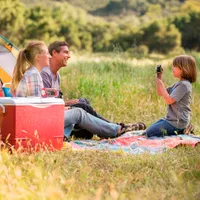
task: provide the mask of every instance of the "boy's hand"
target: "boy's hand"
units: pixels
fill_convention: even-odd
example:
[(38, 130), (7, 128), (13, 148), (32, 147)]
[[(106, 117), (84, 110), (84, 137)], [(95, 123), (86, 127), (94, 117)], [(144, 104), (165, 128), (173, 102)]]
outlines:
[(158, 79), (162, 79), (162, 73), (157, 73), (156, 76)]

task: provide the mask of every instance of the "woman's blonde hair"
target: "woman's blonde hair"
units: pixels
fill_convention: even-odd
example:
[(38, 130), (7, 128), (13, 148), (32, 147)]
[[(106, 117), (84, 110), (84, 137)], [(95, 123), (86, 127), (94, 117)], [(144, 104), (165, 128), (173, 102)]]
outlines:
[(196, 82), (197, 76), (197, 71), (196, 62), (194, 58), (194, 57), (187, 55), (180, 55), (176, 57), (175, 57), (173, 61), (173, 66), (180, 68), (182, 71), (182, 78), (187, 80), (191, 82), (191, 83)]
[(16, 89), (17, 88), (19, 83), (27, 69), (34, 65), (35, 56), (43, 52), (43, 47), (46, 46), (44, 42), (42, 41), (31, 41), (26, 47), (26, 48), (20, 51), (18, 56), (16, 64), (14, 68), (12, 81), (11, 83), (11, 87), (10, 89), (11, 93), (14, 93)]

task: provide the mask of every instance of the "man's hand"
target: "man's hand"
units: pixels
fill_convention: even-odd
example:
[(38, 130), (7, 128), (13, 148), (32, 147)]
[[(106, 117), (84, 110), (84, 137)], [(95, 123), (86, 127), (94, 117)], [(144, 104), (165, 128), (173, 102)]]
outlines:
[(79, 101), (79, 99), (73, 99), (65, 101), (65, 106), (70, 106), (74, 104), (77, 104)]
[(67, 110), (71, 109), (71, 107), (69, 106), (65, 106), (64, 109)]

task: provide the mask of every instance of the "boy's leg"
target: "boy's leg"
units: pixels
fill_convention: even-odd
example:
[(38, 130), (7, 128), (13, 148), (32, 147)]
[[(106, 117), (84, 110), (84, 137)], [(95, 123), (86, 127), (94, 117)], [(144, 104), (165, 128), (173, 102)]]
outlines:
[(173, 135), (176, 135), (180, 130), (173, 126), (165, 120), (161, 119), (160, 119), (149, 127), (147, 128), (145, 132), (147, 137), (154, 137), (152, 136), (161, 137)]

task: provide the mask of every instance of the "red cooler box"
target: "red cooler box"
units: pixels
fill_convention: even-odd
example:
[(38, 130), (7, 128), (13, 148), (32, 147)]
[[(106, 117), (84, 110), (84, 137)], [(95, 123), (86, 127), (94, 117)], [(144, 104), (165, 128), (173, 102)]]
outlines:
[(2, 141), (12, 146), (16, 149), (24, 149), (33, 150), (46, 149), (51, 150), (60, 149), (63, 147), (64, 125), (64, 100), (57, 98), (48, 98), (30, 97), (26, 98), (18, 97), (14, 98), (8, 97), (0, 97), (0, 117), (1, 137)]

